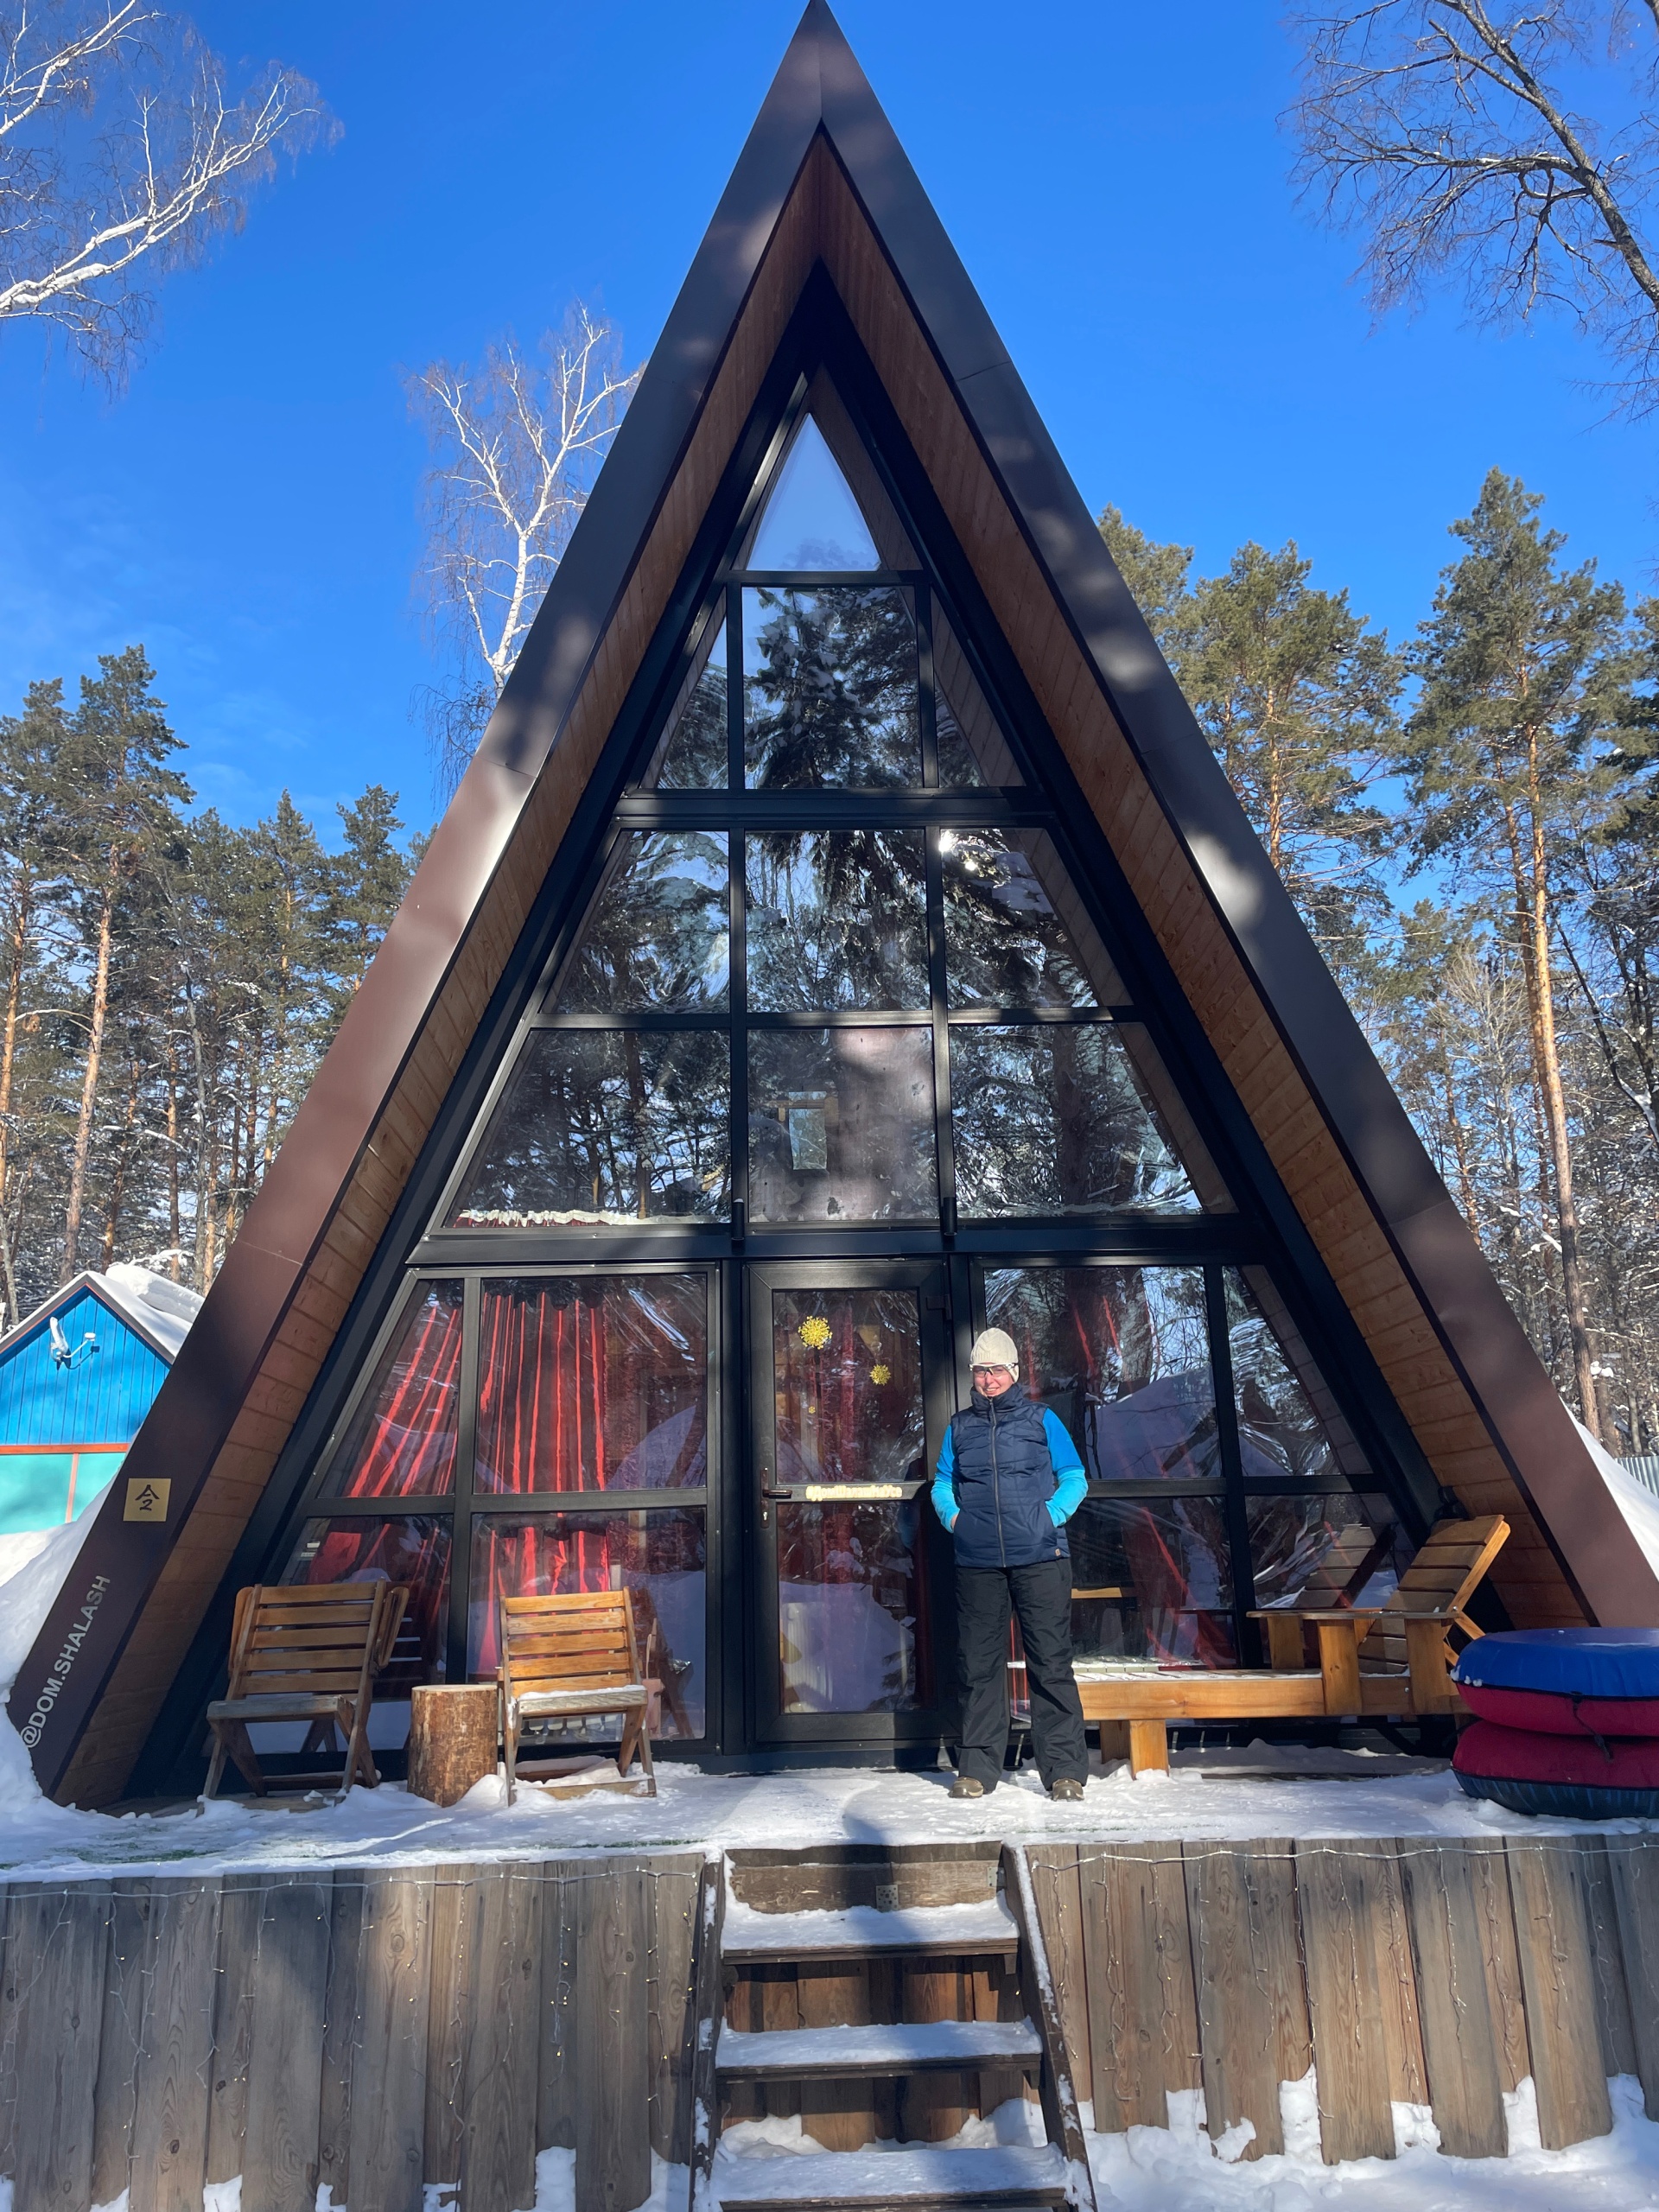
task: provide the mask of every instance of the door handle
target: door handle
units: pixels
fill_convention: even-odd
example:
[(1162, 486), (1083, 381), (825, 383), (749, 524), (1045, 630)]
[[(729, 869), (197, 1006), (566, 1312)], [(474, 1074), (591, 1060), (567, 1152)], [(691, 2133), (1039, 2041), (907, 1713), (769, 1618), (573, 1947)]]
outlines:
[(793, 1493), (791, 1489), (762, 1485), (761, 1494), (764, 1498), (788, 1500), (792, 1498)]

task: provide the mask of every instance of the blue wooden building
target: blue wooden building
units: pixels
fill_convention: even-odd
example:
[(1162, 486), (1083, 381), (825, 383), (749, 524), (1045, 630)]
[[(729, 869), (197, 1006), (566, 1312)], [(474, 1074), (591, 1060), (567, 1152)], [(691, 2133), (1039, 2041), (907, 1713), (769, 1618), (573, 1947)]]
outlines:
[(82, 1271), (0, 1340), (0, 1535), (47, 1528), (77, 1517), (105, 1491), (143, 1420), (201, 1301), (197, 1294), (134, 1265), (118, 1264), (105, 1273)]

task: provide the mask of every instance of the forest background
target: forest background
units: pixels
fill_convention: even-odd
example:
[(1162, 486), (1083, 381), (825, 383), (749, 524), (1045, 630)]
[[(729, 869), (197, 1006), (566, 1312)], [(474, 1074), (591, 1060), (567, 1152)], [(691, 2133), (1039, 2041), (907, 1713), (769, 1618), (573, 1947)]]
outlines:
[[(1618, 1449), (1659, 1449), (1659, 1116), (1655, 1091), (1656, 602), (1643, 598), (1653, 518), (1612, 538), (1629, 594), (1590, 559), (1648, 468), (1634, 437), (1659, 398), (1659, 10), (1613, 0), (1395, 0), (1287, 16), (1288, 40), (1228, 0), (1198, 0), (1205, 38), (1131, 11), (1059, 10), (1076, 67), (1061, 85), (1046, 48), (988, 74), (970, 38), (945, 62), (904, 46), (917, 25), (846, 0), (854, 41), (901, 99), (900, 122), (1083, 477), (1214, 531), (1206, 563), (1108, 510), (1101, 524), (1226, 768), (1503, 1285), (1570, 1402)], [(133, 1255), (202, 1286), (210, 1280), (407, 880), (398, 810), (408, 684), (386, 684), (391, 499), (408, 512), (408, 456), (378, 455), (378, 510), (353, 470), (384, 414), (390, 332), (422, 330), (412, 359), (548, 290), (531, 207), (652, 300), (673, 285), (730, 150), (685, 89), (677, 45), (650, 62), (574, 22), (550, 48), (534, 8), (507, 5), (492, 31), (515, 55), (461, 163), (401, 72), (444, 68), (442, 48), (291, 0), (257, 10), (353, 105), (344, 151), (283, 184), (297, 226), (239, 242), (146, 377), (197, 363), (156, 412), (134, 395), (96, 416), (60, 378), (5, 384), (15, 441), (52, 451), (23, 563), (9, 572), (0, 758), (0, 1296), (9, 1321), (79, 1265)], [(317, 88), (292, 68), (229, 64), (143, 0), (0, 2), (0, 321), (30, 318), (116, 393), (153, 329), (157, 279), (242, 225), (249, 190), (340, 133)], [(440, 667), (416, 704), (437, 749), (441, 798), (474, 739), (560, 555), (632, 384), (606, 315), (581, 308), (537, 348), (512, 339), (404, 380), (434, 455), (416, 580)], [(580, 56), (627, 75), (635, 136), (661, 149), (626, 178), (604, 160), (548, 170), (524, 98)], [(1094, 227), (1032, 226), (957, 111), (978, 99), (1048, 181), (1046, 205), (1091, 226), (1101, 113), (1144, 157), (1112, 163), (1111, 294), (1141, 303), (1134, 329), (1103, 321)], [(1344, 332), (1340, 276), (1285, 194), (1275, 72), (1291, 72), (1302, 208), (1356, 234), (1371, 307), (1423, 309), (1415, 334)], [(741, 133), (796, 10), (747, 0), (723, 22), (713, 86)], [(1498, 455), (1524, 452), (1532, 482), (1493, 471), (1453, 535), (1438, 593), (1402, 550)], [(490, 252), (454, 178), (530, 161)], [(271, 798), (308, 714), (330, 796)], [(1529, 352), (1501, 356), (1434, 321), (1433, 295), (1461, 289), (1472, 329), (1526, 334)], [(219, 651), (223, 636), (296, 694), (280, 716)], [(1545, 478), (1558, 495), (1598, 519), (1567, 546), (1537, 499)], [(322, 838), (340, 758), (367, 786)], [(28, 42), (79, 39), (73, 67), (41, 74)], [(159, 604), (157, 652), (188, 754), (139, 645)], [(114, 194), (131, 253), (90, 252)], [(577, 101), (570, 129), (611, 134), (611, 108)], [(1289, 531), (1340, 554), (1316, 579)], [(129, 537), (107, 519), (113, 483), (129, 486)], [(1595, 348), (1542, 350), (1549, 319)], [(203, 0), (210, 34), (251, 17)], [(321, 435), (347, 391), (354, 433)], [(1383, 597), (1392, 639), (1354, 611)]]

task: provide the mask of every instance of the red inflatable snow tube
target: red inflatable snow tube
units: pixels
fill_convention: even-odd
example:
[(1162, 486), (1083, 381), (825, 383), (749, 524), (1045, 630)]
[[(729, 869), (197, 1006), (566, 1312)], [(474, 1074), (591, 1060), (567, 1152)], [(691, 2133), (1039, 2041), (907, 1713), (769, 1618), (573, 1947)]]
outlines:
[(1515, 1730), (1537, 1732), (1550, 1735), (1585, 1737), (1659, 1738), (1659, 1699), (1589, 1696), (1471, 1681), (1459, 1683), (1462, 1700), (1478, 1719)]
[(1521, 1729), (1479, 1719), (1462, 1731), (1452, 1767), (1463, 1790), (1522, 1813), (1580, 1819), (1659, 1818), (1659, 1739), (1569, 1737), (1557, 1732)]

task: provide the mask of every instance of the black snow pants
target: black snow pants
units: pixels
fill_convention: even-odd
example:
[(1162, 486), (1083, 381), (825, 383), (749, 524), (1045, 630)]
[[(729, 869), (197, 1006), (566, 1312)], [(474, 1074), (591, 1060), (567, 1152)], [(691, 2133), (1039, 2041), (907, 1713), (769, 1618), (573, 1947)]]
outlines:
[(957, 1567), (960, 1713), (958, 1771), (991, 1789), (1001, 1777), (1009, 1728), (1007, 1670), (1010, 1610), (1018, 1614), (1025, 1650), (1035, 1750), (1039, 1776), (1046, 1789), (1067, 1776), (1084, 1782), (1087, 1776), (1086, 1735), (1072, 1665), (1071, 1610), (1071, 1561), (1063, 1558), (1017, 1567)]

